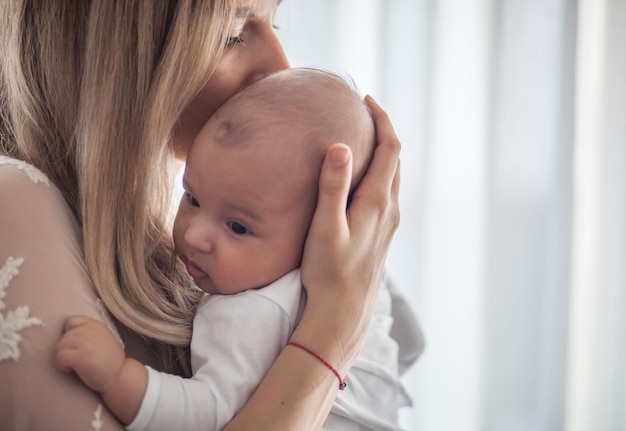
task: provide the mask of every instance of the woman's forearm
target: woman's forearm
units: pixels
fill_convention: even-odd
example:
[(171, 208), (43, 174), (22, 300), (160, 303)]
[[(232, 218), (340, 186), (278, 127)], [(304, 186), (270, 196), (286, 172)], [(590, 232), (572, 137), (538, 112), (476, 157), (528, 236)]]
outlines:
[[(398, 160), (400, 146), (386, 113), (369, 98), (367, 101), (376, 125), (377, 148), (367, 172), (354, 194), (350, 207), (346, 213), (346, 207), (352, 168), (350, 149), (344, 145), (334, 145), (329, 149), (321, 171), (317, 207), (305, 244), (301, 274), (308, 297), (304, 314), (291, 340), (303, 345), (330, 363), (343, 377), (357, 357), (362, 345), (370, 322), (382, 276), (385, 258), (393, 235), (399, 223), (398, 198), (399, 183)], [(287, 346), (281, 353), (249, 401), (227, 426), (225, 430), (319, 430), (327, 417), (339, 388), (337, 377), (331, 369), (316, 357), (299, 348)]]
[[(305, 351), (288, 345), (281, 353), (249, 401), (223, 430), (319, 430), (329, 413), (340, 385), (337, 377), (324, 363)], [(307, 347), (328, 361), (344, 376), (358, 354), (365, 334), (364, 330), (353, 330), (355, 324), (343, 318), (336, 318), (342, 311), (339, 306), (335, 311), (325, 307), (323, 312), (309, 302), (301, 321), (291, 339)]]

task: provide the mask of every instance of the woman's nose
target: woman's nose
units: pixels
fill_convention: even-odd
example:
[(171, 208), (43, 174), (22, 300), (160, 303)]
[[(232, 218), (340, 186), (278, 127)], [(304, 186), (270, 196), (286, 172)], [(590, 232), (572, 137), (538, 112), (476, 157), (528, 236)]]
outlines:
[(269, 28), (266, 32), (265, 42), (258, 49), (256, 54), (258, 67), (252, 75), (250, 76), (248, 84), (255, 82), (272, 73), (289, 68), (290, 67), (281, 44), (273, 30)]

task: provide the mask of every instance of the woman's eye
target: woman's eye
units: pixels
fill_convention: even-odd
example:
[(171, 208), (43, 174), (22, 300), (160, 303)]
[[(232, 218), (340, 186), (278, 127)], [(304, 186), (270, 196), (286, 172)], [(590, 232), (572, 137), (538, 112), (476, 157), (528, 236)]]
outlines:
[(233, 221), (232, 221), (228, 223), (228, 224), (232, 232), (236, 234), (237, 235), (245, 235), (249, 233), (248, 229), (243, 225), (237, 222)]
[(238, 44), (241, 44), (245, 46), (244, 40), (242, 39), (241, 35), (236, 35), (238, 36), (235, 36), (228, 38), (226, 45), (227, 47), (231, 47)]
[(199, 203), (190, 193), (186, 192), (184, 193), (184, 197), (187, 203), (190, 205), (194, 207), (199, 207)]

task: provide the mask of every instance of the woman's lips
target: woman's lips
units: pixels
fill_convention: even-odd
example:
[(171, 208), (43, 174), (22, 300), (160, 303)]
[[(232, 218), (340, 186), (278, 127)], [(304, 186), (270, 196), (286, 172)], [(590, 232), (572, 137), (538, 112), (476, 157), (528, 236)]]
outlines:
[(189, 260), (187, 260), (186, 264), (186, 268), (187, 272), (196, 280), (199, 280), (204, 279), (209, 277), (207, 273), (202, 270), (202, 269), (193, 262)]

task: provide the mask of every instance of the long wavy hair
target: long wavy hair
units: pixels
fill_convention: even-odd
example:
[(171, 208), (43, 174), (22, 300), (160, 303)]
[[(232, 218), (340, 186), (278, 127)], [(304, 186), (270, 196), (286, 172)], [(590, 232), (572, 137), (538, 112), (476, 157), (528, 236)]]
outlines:
[(199, 294), (173, 256), (171, 237), (170, 200), (172, 186), (173, 154), (170, 134), (181, 112), (206, 83), (223, 51), (234, 15), (234, 2), (230, 0), (12, 0), (0, 2), (0, 152), (32, 164), (44, 172), (59, 188), (82, 229), (85, 259), (97, 293), (116, 320), (122, 333), (130, 330), (145, 338), (162, 359), (165, 370), (187, 373), (186, 362), (193, 315)]

